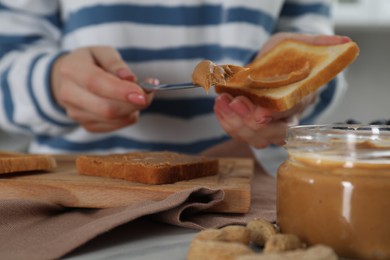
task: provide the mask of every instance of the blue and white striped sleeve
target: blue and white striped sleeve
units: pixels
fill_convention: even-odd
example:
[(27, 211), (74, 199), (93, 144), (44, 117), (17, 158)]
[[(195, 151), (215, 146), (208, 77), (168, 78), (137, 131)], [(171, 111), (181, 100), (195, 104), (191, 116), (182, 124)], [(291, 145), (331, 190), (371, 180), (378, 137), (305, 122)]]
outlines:
[(67, 118), (66, 114), (56, 103), (53, 98), (50, 85), (50, 72), (52, 63), (61, 53), (59, 45), (61, 35), (58, 2), (53, 0), (28, 0), (24, 1), (0, 0), (0, 107), (0, 127), (6, 131), (39, 134), (59, 135), (74, 126), (74, 122)]
[(284, 31), (304, 33), (317, 34), (333, 34), (333, 23), (331, 15), (332, 0), (287, 0), (284, 4), (280, 13), (279, 19), (275, 29), (278, 31)]
[[(334, 34), (332, 15), (332, 0), (287, 0), (282, 8), (277, 26), (277, 31), (285, 31), (301, 33), (330, 35)], [(329, 115), (338, 102), (340, 102), (346, 90), (346, 85), (342, 74), (341, 74), (320, 89), (316, 103), (308, 109), (301, 119), (301, 124), (326, 123), (326, 115)]]

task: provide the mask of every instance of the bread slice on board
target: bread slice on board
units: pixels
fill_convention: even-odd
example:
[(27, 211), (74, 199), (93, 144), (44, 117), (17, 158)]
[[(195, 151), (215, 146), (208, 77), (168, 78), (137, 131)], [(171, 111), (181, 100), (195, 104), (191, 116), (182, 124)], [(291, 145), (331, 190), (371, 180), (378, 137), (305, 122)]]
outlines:
[(245, 70), (238, 72), (223, 84), (218, 84), (214, 87), (217, 93), (227, 92), (234, 96), (242, 95), (247, 97), (255, 103), (267, 108), (279, 111), (284, 111), (290, 109), (306, 96), (312, 93), (331, 80), (358, 57), (359, 49), (356, 43), (351, 42), (335, 45), (315, 45), (292, 39), (288, 39), (281, 42), (262, 57), (247, 66)]
[(0, 151), (0, 174), (4, 174), (11, 173), (28, 171), (47, 170), (55, 169), (58, 166), (54, 157), (50, 155), (32, 154), (20, 153), (4, 151)]
[(98, 155), (81, 155), (76, 160), (76, 165), (78, 173), (84, 175), (89, 175), (116, 178), (127, 180), (132, 182), (136, 182), (148, 184), (164, 184), (218, 174), (218, 160), (216, 159), (194, 155), (189, 155), (167, 151), (159, 151), (155, 152), (133, 152), (122, 154)]

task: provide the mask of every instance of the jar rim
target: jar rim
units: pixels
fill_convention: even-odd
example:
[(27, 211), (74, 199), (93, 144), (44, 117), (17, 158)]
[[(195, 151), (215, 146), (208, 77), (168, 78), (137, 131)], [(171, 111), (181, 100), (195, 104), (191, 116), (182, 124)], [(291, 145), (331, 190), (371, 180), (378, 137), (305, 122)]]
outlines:
[(356, 124), (319, 124), (315, 125), (302, 125), (292, 126), (288, 128), (291, 130), (299, 130), (303, 129), (318, 130), (322, 131), (329, 130), (333, 130), (352, 131), (365, 131), (370, 130), (374, 133), (377, 133), (379, 129), (379, 131), (390, 131), (390, 125), (376, 125)]
[(300, 156), (305, 154), (310, 156), (344, 159), (355, 161), (378, 161), (390, 164), (390, 126), (386, 125), (336, 124), (324, 124), (322, 125), (305, 125), (288, 127), (285, 148), (289, 154)]
[(321, 125), (302, 125), (289, 127), (287, 130), (287, 138), (295, 137), (304, 138), (310, 139), (309, 135), (313, 138), (325, 138), (340, 139), (344, 140), (346, 138), (350, 141), (351, 136), (355, 136), (354, 140), (374, 140), (379, 137), (389, 137), (390, 142), (390, 125), (373, 125), (351, 124), (323, 124)]

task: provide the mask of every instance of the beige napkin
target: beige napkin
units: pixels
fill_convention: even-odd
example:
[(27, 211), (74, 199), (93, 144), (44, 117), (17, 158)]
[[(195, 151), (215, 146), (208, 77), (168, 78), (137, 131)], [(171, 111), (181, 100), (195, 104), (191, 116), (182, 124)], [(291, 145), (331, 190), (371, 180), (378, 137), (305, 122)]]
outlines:
[[(123, 207), (104, 209), (78, 209), (64, 208), (54, 204), (34, 201), (18, 200), (0, 200), (0, 259), (52, 259), (61, 257), (93, 238), (120, 225), (144, 216), (152, 217), (157, 220), (184, 227), (199, 229), (224, 226), (230, 224), (243, 224), (254, 218), (261, 217), (271, 221), (275, 221), (275, 180), (263, 173), (261, 168), (257, 166), (252, 188), (252, 199), (250, 212), (246, 214), (223, 214), (207, 213), (202, 211), (221, 201), (224, 195), (223, 191), (200, 188), (183, 191), (172, 195), (161, 201), (145, 201), (130, 207)], [(204, 152), (209, 155), (244, 157), (251, 156), (247, 149), (234, 142), (229, 142)]]

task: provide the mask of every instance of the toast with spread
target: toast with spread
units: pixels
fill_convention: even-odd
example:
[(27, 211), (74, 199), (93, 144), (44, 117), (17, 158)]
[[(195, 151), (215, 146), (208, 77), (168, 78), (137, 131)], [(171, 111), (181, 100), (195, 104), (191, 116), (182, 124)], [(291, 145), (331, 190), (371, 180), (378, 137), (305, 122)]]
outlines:
[(200, 84), (207, 90), (213, 84), (217, 93), (228, 93), (234, 96), (242, 95), (247, 97), (255, 103), (267, 108), (279, 111), (284, 111), (290, 109), (306, 96), (314, 92), (334, 78), (339, 73), (355, 60), (359, 53), (359, 48), (355, 42), (350, 42), (334, 45), (316, 45), (292, 39), (287, 39), (282, 41), (261, 57), (255, 60), (246, 67), (242, 67), (231, 65), (216, 65), (209, 61), (204, 61), (198, 64), (192, 75), (194, 84)]
[(31, 171), (45, 170), (49, 170), (53, 169), (57, 167), (56, 161), (54, 157), (50, 155), (21, 153), (5, 151), (0, 151), (0, 174), (4, 174), (20, 172)]
[(219, 163), (217, 159), (210, 158), (198, 155), (190, 155), (167, 151), (158, 151), (150, 152), (143, 151), (139, 152), (133, 152), (120, 154), (98, 155), (81, 155), (76, 160), (76, 167), (79, 174), (88, 175), (117, 178), (139, 183), (150, 184), (164, 184), (218, 174)]

